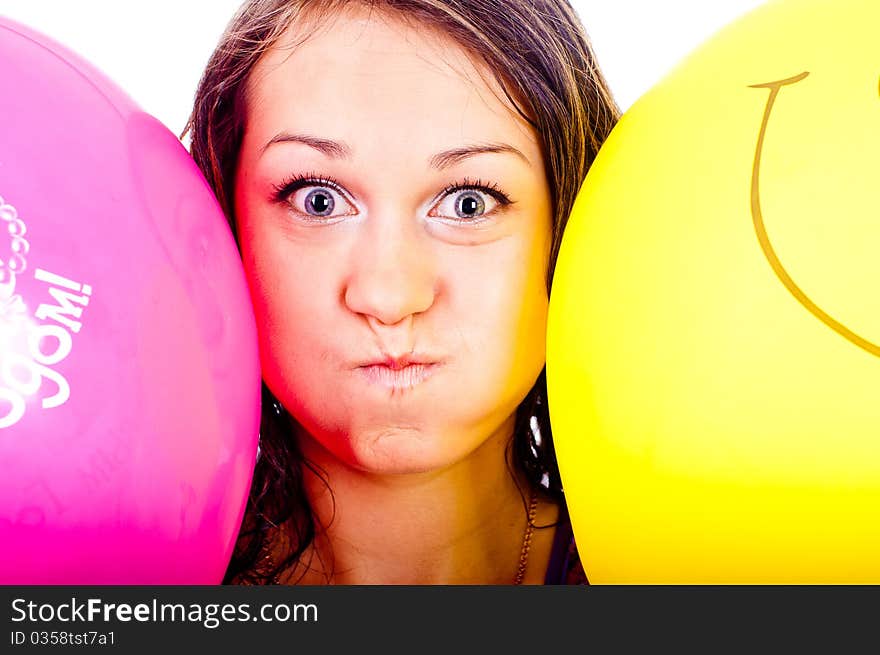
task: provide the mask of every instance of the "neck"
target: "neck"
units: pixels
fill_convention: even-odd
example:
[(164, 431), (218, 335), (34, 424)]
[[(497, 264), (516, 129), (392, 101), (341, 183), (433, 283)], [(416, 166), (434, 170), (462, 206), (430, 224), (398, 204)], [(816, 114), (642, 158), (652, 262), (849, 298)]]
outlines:
[(319, 527), (312, 553), (307, 553), (302, 561), (311, 561), (311, 568), (301, 580), (305, 584), (511, 584), (519, 569), (524, 534), (527, 524), (527, 507), (531, 490), (524, 481), (514, 479), (506, 449), (513, 429), (513, 418), (465, 459), (440, 471), (387, 475), (369, 473), (350, 467), (328, 453), (306, 434), (300, 439), (305, 456), (326, 474), (326, 483), (310, 472), (306, 489)]

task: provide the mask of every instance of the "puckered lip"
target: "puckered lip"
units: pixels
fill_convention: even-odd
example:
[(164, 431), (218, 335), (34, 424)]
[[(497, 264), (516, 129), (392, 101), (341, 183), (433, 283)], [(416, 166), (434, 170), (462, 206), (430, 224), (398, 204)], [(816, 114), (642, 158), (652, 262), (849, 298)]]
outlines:
[(413, 365), (432, 366), (442, 363), (441, 358), (425, 354), (415, 353), (407, 353), (397, 356), (384, 354), (374, 358), (361, 361), (356, 364), (356, 368), (382, 367), (386, 367), (391, 370), (401, 370)]

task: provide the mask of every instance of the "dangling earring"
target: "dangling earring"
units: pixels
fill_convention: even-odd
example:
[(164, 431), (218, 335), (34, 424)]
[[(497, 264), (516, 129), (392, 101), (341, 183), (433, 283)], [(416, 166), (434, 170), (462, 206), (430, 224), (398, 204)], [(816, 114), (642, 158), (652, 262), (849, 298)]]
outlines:
[(285, 412), (283, 405), (276, 398), (272, 402), (272, 408), (276, 416), (282, 416)]

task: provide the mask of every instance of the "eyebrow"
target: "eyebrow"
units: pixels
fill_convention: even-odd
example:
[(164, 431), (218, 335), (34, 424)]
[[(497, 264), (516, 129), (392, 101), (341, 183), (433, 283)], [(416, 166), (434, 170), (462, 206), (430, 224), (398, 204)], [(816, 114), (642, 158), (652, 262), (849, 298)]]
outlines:
[(306, 145), (331, 158), (338, 159), (350, 158), (352, 151), (348, 145), (344, 143), (303, 134), (294, 134), (283, 132), (275, 136), (263, 146), (261, 153), (266, 151), (271, 145), (279, 143), (298, 143)]
[(448, 150), (441, 152), (431, 157), (430, 162), (431, 166), (438, 169), (444, 169), (457, 164), (464, 160), (477, 155), (484, 154), (508, 153), (517, 156), (530, 166), (530, 163), (526, 157), (521, 151), (510, 145), (501, 143), (489, 143), (487, 144), (461, 147)]
[[(502, 143), (488, 143), (461, 147), (443, 151), (432, 156), (429, 161), (430, 165), (434, 168), (443, 170), (457, 164), (471, 157), (482, 154), (497, 154), (506, 153), (515, 155), (524, 161), (527, 165), (531, 165), (526, 156), (518, 149), (510, 145)], [(350, 158), (353, 152), (351, 147), (346, 143), (304, 134), (294, 134), (283, 132), (276, 135), (264, 145), (261, 152), (265, 152), (271, 145), (279, 143), (299, 143), (310, 147), (333, 159), (343, 159)]]

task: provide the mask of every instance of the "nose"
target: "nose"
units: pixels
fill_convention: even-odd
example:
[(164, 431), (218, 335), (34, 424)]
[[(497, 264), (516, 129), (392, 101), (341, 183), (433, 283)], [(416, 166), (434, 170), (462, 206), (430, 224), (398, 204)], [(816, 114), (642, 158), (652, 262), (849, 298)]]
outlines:
[(350, 273), (345, 283), (344, 300), (349, 310), (367, 317), (370, 322), (392, 327), (410, 317), (428, 310), (434, 302), (437, 284), (437, 271), (427, 238), (413, 219), (386, 213), (382, 218), (366, 221), (362, 232), (356, 241), (351, 256)]

